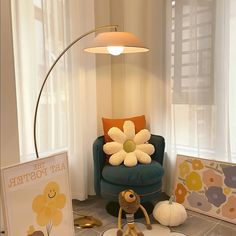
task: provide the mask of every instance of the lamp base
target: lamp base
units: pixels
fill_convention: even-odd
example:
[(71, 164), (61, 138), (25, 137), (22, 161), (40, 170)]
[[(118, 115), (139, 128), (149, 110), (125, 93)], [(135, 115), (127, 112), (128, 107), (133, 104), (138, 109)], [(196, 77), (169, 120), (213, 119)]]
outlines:
[(102, 222), (101, 221), (97, 219), (92, 216), (84, 216), (74, 219), (74, 226), (78, 228), (91, 228), (95, 226), (101, 226), (102, 224)]

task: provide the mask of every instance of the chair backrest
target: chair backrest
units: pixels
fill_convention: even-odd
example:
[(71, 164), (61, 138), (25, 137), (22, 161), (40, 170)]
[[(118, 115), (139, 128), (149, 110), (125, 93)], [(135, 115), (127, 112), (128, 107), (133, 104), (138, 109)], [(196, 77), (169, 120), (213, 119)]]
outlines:
[(152, 157), (152, 159), (156, 161), (162, 165), (163, 165), (164, 154), (165, 146), (165, 141), (164, 137), (160, 136), (161, 135), (156, 135), (152, 134), (150, 139), (149, 142), (149, 143), (153, 144), (155, 148), (155, 152), (154, 153), (151, 157)]

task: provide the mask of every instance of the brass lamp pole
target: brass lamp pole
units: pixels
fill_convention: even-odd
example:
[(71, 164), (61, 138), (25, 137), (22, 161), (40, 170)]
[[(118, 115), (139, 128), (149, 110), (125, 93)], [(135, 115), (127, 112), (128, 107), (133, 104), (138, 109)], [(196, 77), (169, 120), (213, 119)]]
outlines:
[(102, 29), (111, 28), (115, 28), (113, 29), (117, 30), (118, 25), (108, 25), (104, 26), (98, 27), (80, 36), (76, 39), (63, 50), (52, 65), (47, 73), (45, 78), (40, 89), (39, 95), (38, 96), (36, 105), (35, 109), (34, 118), (34, 146), (37, 159), (38, 158), (39, 158), (37, 143), (36, 131), (37, 117), (39, 104), (43, 89), (48, 79), (51, 72), (57, 63), (64, 54), (75, 44), (80, 40), (88, 35), (98, 31)]
[(106, 25), (104, 26), (98, 27), (80, 36), (67, 46), (60, 54), (52, 65), (47, 73), (45, 78), (43, 81), (37, 100), (34, 116), (34, 126), (33, 130), (34, 134), (34, 146), (37, 159), (39, 156), (37, 142), (36, 127), (37, 121), (37, 117), (39, 104), (43, 89), (48, 79), (51, 72), (57, 63), (64, 54), (75, 44), (82, 39), (90, 34), (94, 33), (103, 29), (114, 29), (116, 32), (106, 32), (98, 34), (94, 40), (91, 46), (83, 50), (88, 52), (97, 53), (107, 54), (118, 55), (122, 53), (129, 53), (146, 52), (150, 50), (143, 45), (136, 36), (130, 33), (126, 32), (117, 32), (118, 25)]

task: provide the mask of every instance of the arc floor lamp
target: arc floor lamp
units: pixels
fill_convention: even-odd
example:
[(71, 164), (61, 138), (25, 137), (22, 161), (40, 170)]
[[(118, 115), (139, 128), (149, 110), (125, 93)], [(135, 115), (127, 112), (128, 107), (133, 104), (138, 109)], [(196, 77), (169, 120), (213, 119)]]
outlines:
[(56, 59), (48, 71), (44, 79), (37, 99), (34, 116), (34, 144), (36, 156), (38, 159), (39, 157), (37, 142), (37, 137), (36, 130), (38, 109), (43, 89), (53, 69), (62, 56), (75, 44), (85, 37), (91, 34), (101, 30), (107, 29), (111, 29), (116, 30), (111, 32), (106, 32), (100, 33), (95, 37), (90, 46), (84, 49), (86, 52), (95, 53), (106, 54), (110, 54), (115, 56), (124, 53), (131, 53), (146, 52), (150, 50), (142, 44), (136, 36), (131, 33), (127, 32), (117, 32), (118, 25), (106, 25), (104, 26), (98, 27), (80, 36), (76, 39), (63, 50)]
[[(95, 53), (106, 54), (110, 54), (115, 56), (124, 53), (131, 53), (146, 52), (150, 50), (145, 47), (139, 40), (136, 36), (128, 32), (117, 32), (118, 25), (106, 25), (104, 26), (98, 27), (80, 36), (76, 39), (63, 50), (56, 59), (55, 61), (49, 69), (44, 79), (41, 87), (39, 93), (36, 104), (34, 116), (34, 125), (33, 129), (34, 135), (34, 144), (36, 156), (38, 159), (39, 157), (37, 142), (37, 135), (36, 133), (37, 129), (36, 124), (37, 126), (37, 117), (40, 100), (44, 87), (53, 69), (62, 56), (75, 44), (88, 35), (104, 29), (112, 29), (116, 31), (99, 33), (94, 39), (90, 46), (84, 49), (86, 52)], [(81, 227), (93, 227), (94, 224), (100, 225), (102, 223), (94, 217), (83, 216), (74, 220), (74, 225)]]

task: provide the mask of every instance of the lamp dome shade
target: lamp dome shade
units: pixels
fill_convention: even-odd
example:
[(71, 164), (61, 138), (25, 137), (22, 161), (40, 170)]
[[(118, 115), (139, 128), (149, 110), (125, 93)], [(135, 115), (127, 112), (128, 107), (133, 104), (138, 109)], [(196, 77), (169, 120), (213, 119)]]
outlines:
[(110, 49), (114, 47), (121, 48), (122, 48), (121, 52), (119, 53), (132, 53), (145, 52), (149, 51), (149, 49), (143, 45), (137, 37), (131, 33), (127, 32), (105, 32), (103, 33), (99, 33), (94, 39), (91, 44), (91, 45), (84, 49), (86, 52), (97, 53), (106, 54), (110, 53), (112, 54)]

